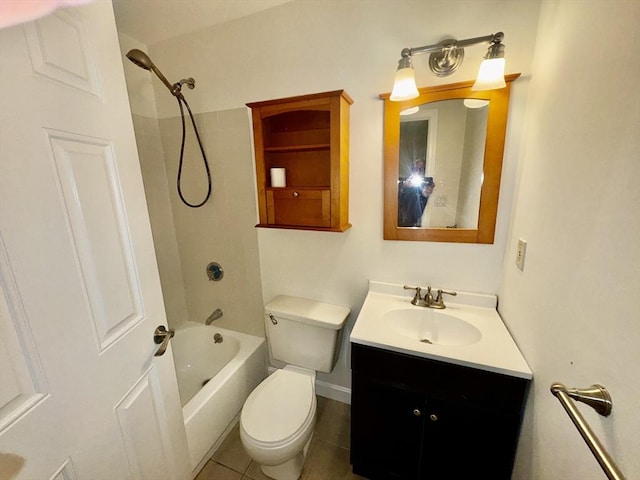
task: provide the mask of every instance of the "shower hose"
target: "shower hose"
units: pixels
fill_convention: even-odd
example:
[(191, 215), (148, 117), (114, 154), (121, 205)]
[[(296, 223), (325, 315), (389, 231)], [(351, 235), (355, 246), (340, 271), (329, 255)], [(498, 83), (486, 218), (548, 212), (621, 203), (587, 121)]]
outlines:
[[(177, 189), (179, 197), (184, 204), (192, 208), (198, 208), (204, 205), (210, 197), (212, 192), (212, 186), (211, 175), (209, 165), (195, 121), (190, 108), (185, 98), (181, 94), (176, 96), (180, 109), (182, 124), (182, 138), (180, 152), (179, 164), (177, 178)], [(186, 128), (184, 110), (182, 103), (186, 106), (195, 134), (202, 156), (207, 176), (208, 188), (205, 198), (200, 203), (192, 204), (184, 198), (181, 187), (181, 179), (183, 164), (186, 133)]]

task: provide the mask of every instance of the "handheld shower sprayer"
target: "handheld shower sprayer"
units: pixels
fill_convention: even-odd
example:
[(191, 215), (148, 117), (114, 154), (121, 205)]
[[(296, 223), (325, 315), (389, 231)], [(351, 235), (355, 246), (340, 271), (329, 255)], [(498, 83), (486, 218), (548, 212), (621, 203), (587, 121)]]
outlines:
[[(177, 188), (180, 199), (186, 205), (193, 208), (197, 208), (203, 206), (208, 200), (212, 191), (212, 184), (210, 170), (207, 159), (199, 134), (193, 115), (189, 106), (181, 91), (182, 85), (186, 84), (191, 89), (195, 88), (195, 80), (190, 77), (186, 79), (182, 79), (174, 84), (171, 84), (158, 68), (154, 64), (146, 53), (138, 49), (132, 49), (125, 55), (129, 60), (139, 67), (154, 73), (177, 99), (181, 114), (182, 124), (182, 139), (180, 153), (179, 165), (177, 177)], [(181, 180), (184, 152), (186, 131), (184, 117), (183, 103), (187, 108), (202, 155), (207, 176), (208, 184), (208, 191), (203, 201), (197, 204), (190, 203), (183, 197), (181, 186)]]
[(175, 97), (181, 96), (181, 81), (176, 84), (171, 84), (162, 73), (155, 65), (147, 54), (138, 49), (132, 49), (126, 54), (127, 58), (137, 66), (155, 73), (162, 82)]
[(151, 70), (155, 66), (147, 54), (138, 49), (131, 49), (126, 55), (128, 59), (138, 66), (142, 68), (147, 70)]

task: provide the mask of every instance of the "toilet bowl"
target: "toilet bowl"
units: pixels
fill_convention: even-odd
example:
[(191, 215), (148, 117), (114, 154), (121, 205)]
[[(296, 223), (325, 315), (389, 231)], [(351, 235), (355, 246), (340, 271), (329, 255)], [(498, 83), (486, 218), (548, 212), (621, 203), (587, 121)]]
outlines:
[(243, 407), (240, 419), (240, 435), (242, 443), (250, 457), (261, 465), (262, 473), (276, 480), (298, 480), (312, 439), (316, 413), (315, 379), (317, 371), (328, 373), (334, 368), (338, 355), (342, 328), (350, 312), (348, 308), (290, 296), (278, 296), (265, 306), (265, 322), (267, 341), (271, 360), (287, 365), (265, 379), (248, 397)]
[(287, 366), (266, 378), (248, 397), (241, 413), (240, 426), (241, 441), (250, 457), (260, 464), (263, 472), (268, 476), (277, 480), (295, 480), (299, 478), (313, 433), (316, 415), (315, 372), (292, 366)]

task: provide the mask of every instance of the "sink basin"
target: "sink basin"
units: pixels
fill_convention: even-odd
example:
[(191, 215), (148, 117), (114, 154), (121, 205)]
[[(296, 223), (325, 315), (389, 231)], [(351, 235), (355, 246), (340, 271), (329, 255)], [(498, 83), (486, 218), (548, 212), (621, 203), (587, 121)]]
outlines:
[(350, 341), (356, 344), (424, 358), (528, 379), (532, 379), (532, 373), (497, 311), (497, 296), (488, 294), (458, 291), (456, 296), (447, 302), (447, 309), (441, 310), (411, 305), (412, 293), (405, 289), (404, 285), (370, 281), (368, 292), (350, 335)]
[(382, 321), (398, 333), (417, 341), (428, 344), (455, 346), (471, 345), (479, 341), (482, 337), (481, 331), (469, 323), (455, 316), (437, 310), (421, 307), (397, 309), (386, 312), (382, 317)]

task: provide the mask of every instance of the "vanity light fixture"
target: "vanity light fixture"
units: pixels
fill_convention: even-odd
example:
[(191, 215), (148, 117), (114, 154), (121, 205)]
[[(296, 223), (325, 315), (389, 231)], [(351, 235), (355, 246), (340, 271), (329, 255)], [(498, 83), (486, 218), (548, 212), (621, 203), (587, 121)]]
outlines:
[(430, 53), (429, 66), (432, 72), (438, 76), (447, 76), (453, 73), (462, 62), (464, 55), (464, 47), (482, 43), (491, 43), (480, 67), (477, 79), (472, 88), (473, 91), (490, 90), (505, 87), (504, 74), (504, 46), (502, 42), (504, 35), (503, 31), (490, 35), (457, 41), (452, 39), (448, 39), (434, 45), (411, 48), (404, 48), (401, 52), (401, 56), (395, 78), (392, 92), (389, 98), (392, 101), (401, 101), (416, 98), (419, 94), (415, 81), (415, 76), (412, 61), (413, 55)]

